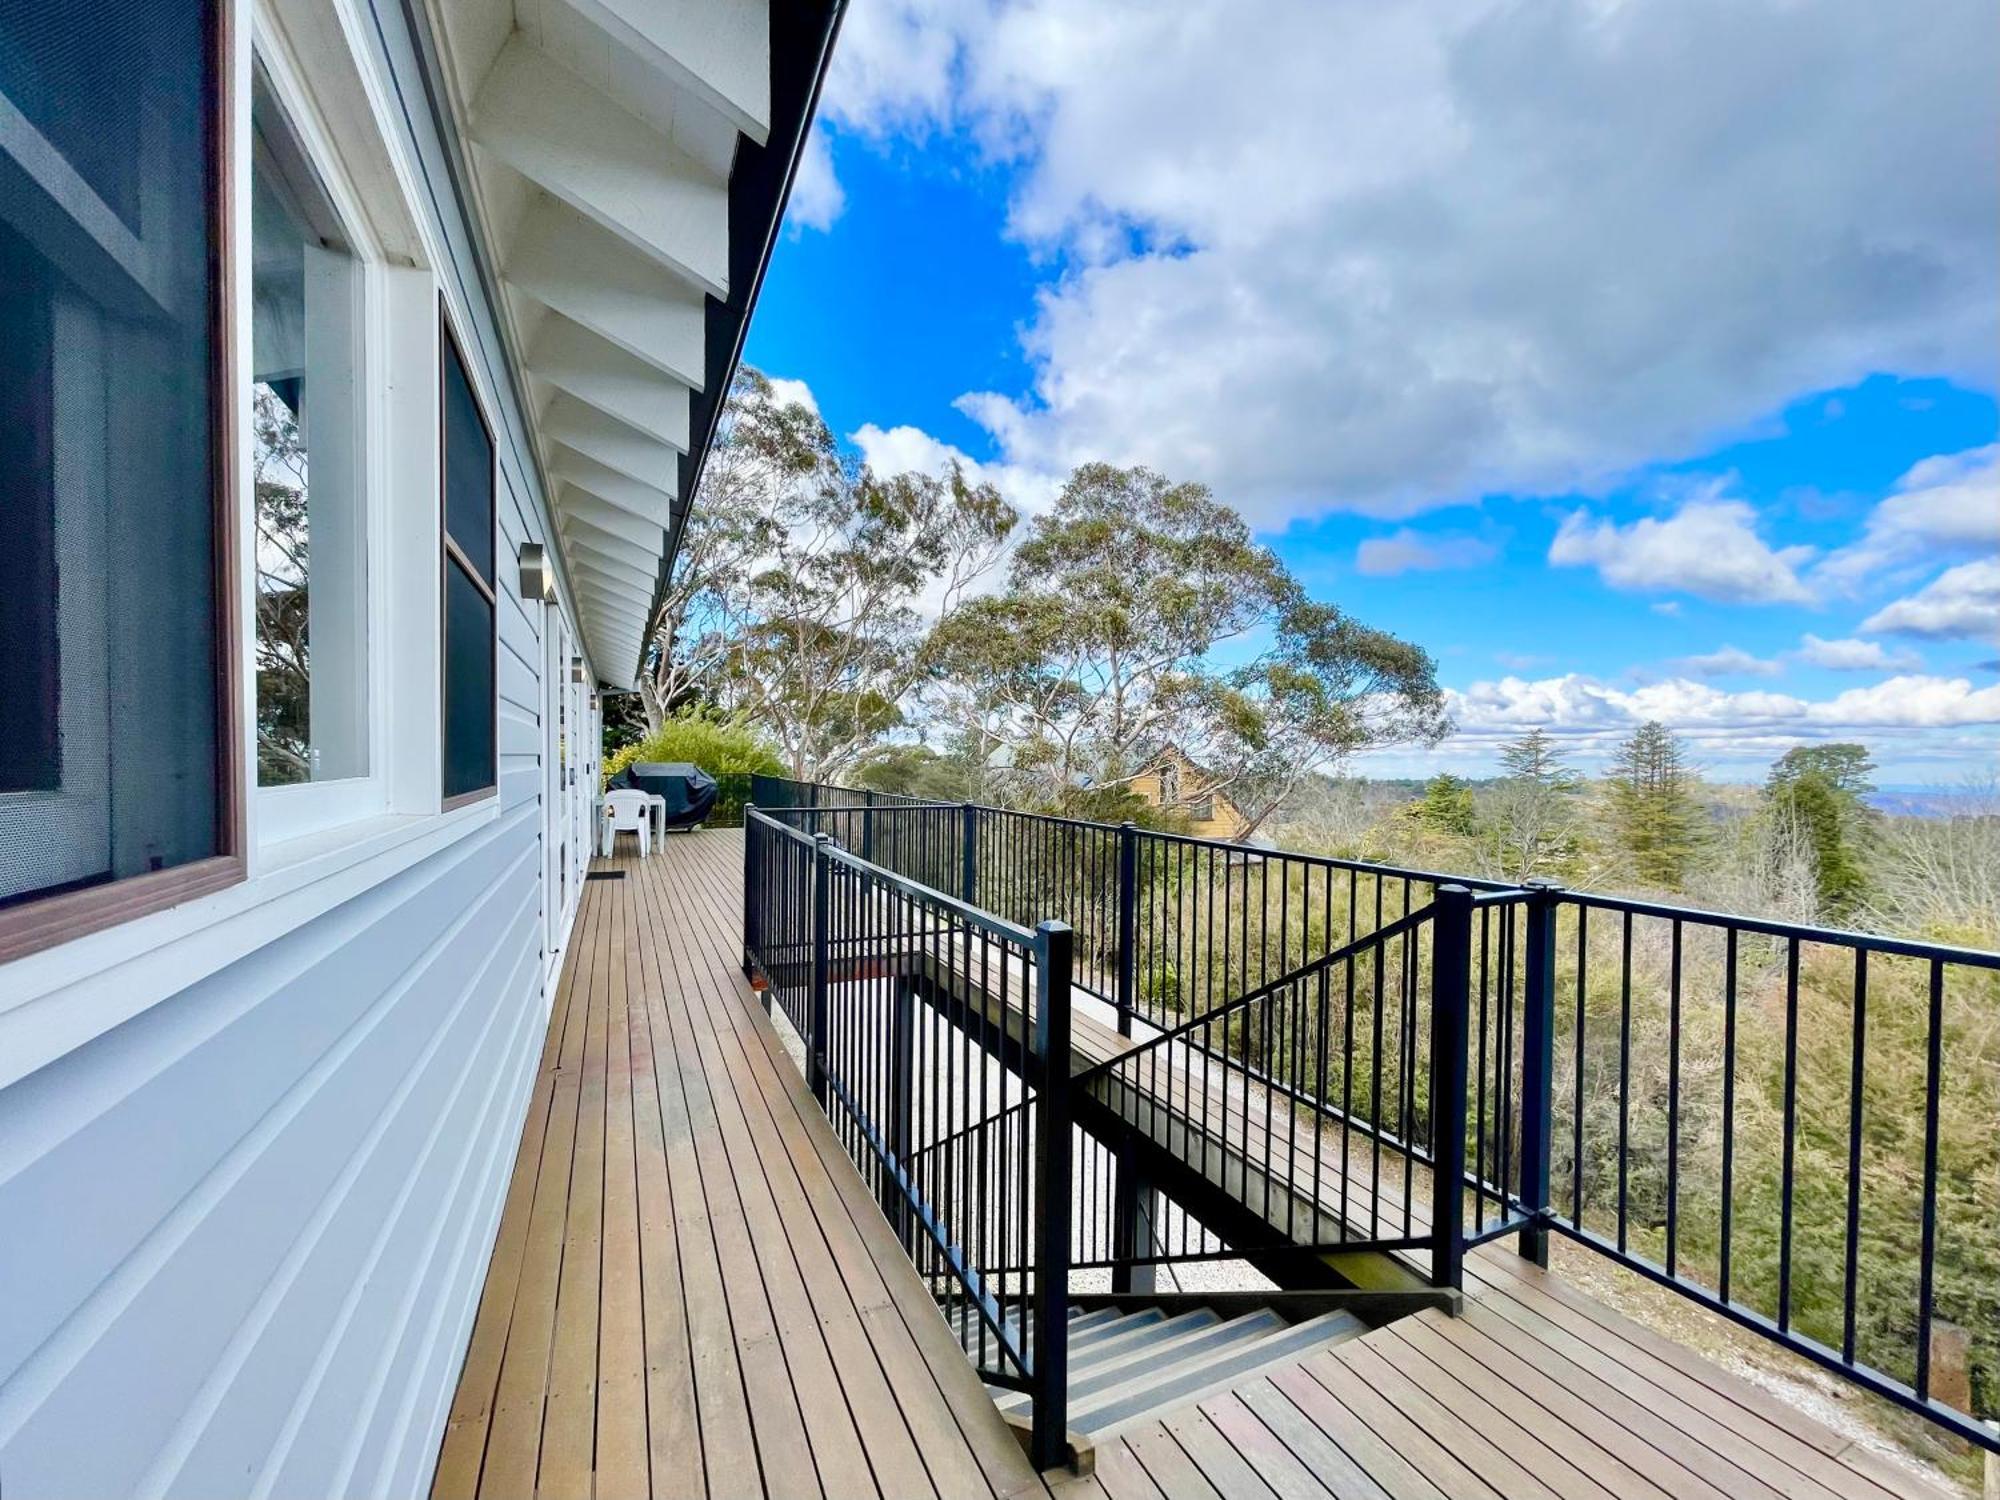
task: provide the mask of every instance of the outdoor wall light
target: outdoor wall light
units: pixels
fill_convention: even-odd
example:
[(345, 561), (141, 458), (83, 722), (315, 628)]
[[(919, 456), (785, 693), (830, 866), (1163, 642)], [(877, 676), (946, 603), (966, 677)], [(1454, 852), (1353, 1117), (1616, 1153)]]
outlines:
[(581, 684), (586, 682), (584, 660), (580, 657), (573, 657), (571, 663), (571, 682)]
[(553, 602), (556, 598), (555, 577), (543, 544), (528, 542), (522, 544), (519, 551), (520, 591), (523, 599)]

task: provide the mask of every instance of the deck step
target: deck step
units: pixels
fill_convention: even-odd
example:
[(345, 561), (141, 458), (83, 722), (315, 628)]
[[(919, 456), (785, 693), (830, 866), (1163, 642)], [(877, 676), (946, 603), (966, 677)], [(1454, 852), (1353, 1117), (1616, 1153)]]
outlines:
[[(1120, 1353), (1116, 1357), (1070, 1372), (1069, 1399), (1072, 1412), (1093, 1399), (1101, 1392), (1119, 1387), (1137, 1378), (1194, 1360), (1217, 1355), (1231, 1347), (1288, 1327), (1279, 1313), (1264, 1310), (1226, 1321), (1218, 1320), (1199, 1326), (1176, 1326), (1171, 1337)], [(1026, 1410), (1029, 1401), (1025, 1394), (1013, 1393), (998, 1403), (1002, 1410)]]
[(1071, 1427), (1096, 1436), (1165, 1407), (1179, 1405), (1233, 1385), (1260, 1368), (1367, 1333), (1369, 1327), (1350, 1312), (1338, 1311), (1191, 1352), (1173, 1363), (1142, 1361), (1130, 1369), (1127, 1380), (1082, 1393), (1072, 1392), (1067, 1422)]
[[(1227, 1318), (1208, 1305), (1171, 1313), (1160, 1306), (1069, 1311), (1068, 1426), (1097, 1438), (1155, 1412), (1231, 1387), (1259, 1369), (1366, 1333), (1369, 1326), (1349, 1311), (1334, 1311), (1292, 1324), (1269, 1306)], [(961, 1308), (948, 1319), (970, 1357), (977, 1360), (980, 1319), (970, 1308)], [(991, 1384), (987, 1388), (999, 1410), (1024, 1418), (1032, 1405), (1027, 1393)], [(1023, 1310), (1013, 1305), (1002, 1318), (1011, 1337), (1019, 1327)], [(991, 1330), (987, 1330), (987, 1354), (994, 1356)]]
[(1082, 1371), (1125, 1358), (1147, 1347), (1159, 1347), (1184, 1335), (1222, 1322), (1220, 1315), (1207, 1307), (1167, 1316), (1157, 1308), (1129, 1315), (1118, 1323), (1093, 1332), (1097, 1337), (1070, 1341), (1069, 1366), (1073, 1385)]

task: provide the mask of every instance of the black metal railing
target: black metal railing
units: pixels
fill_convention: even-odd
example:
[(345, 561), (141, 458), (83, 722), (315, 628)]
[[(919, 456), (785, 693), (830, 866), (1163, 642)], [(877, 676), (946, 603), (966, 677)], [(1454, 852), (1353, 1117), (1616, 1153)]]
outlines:
[[(942, 899), (1013, 924), (1058, 918), (1074, 930), (1074, 984), (1082, 1004), (1137, 1045), (1073, 1079), (1074, 1105), (1127, 1104), (1199, 1167), (1227, 1157), (1253, 1207), (1281, 1209), (1291, 1243), (1427, 1247), (1448, 1285), (1465, 1248), (1507, 1236), (1544, 1263), (1551, 1233), (1589, 1248), (1985, 1448), (1997, 1449), (1984, 1418), (2000, 1410), (2000, 1233), (1989, 1190), (1940, 1174), (1947, 1142), (1992, 1169), (2000, 1098), (1991, 1038), (2000, 1007), (2000, 954), (1528, 885), (1524, 888), (1138, 829), (797, 783), (754, 790), (784, 800), (797, 833), (818, 832)], [(1072, 1147), (1076, 1220), (1066, 1264), (1123, 1268), (1148, 1259), (1218, 1259), (1253, 1247), (1195, 1224), (1178, 1248), (1142, 1244), (1117, 1184), (1117, 1143)], [(1970, 1412), (1936, 1398), (1945, 1324), (1970, 1338)], [(1201, 1120), (1165, 1121), (1156, 1098), (1194, 1078), (1218, 1101)], [(1024, 1243), (979, 1241), (970, 1262), (1003, 1279), (1025, 1268)], [(958, 1122), (966, 1140), (1025, 1142), (1001, 1111)]]
[(922, 800), (894, 793), (807, 781), (759, 773), (751, 777), (751, 803), (762, 811), (771, 812), (809, 808), (905, 807), (919, 805)]
[[(1545, 1083), (1521, 1091), (1535, 1184), (1523, 1194), (1539, 1225), (1584, 1245), (1975, 1443), (2000, 1452), (1992, 1429), (1976, 1419), (2000, 1413), (2000, 1219), (1976, 1177), (1941, 1172), (1941, 1141), (1954, 1139), (1989, 1174), (2000, 1170), (2000, 1087), (1990, 1042), (2000, 1022), (2000, 954), (1577, 892), (1548, 892), (1537, 915), (1547, 972), (1528, 991), (1545, 1018)], [(1972, 1413), (1935, 1399), (1941, 1326), (1950, 1323), (1973, 1345), (1949, 1378), (1971, 1385)]]
[[(1434, 1287), (1460, 1287), (1465, 1234), (1458, 1198), (1465, 1157), (1467, 1024), (1474, 897), (1465, 887), (1446, 884), (1422, 907), (1074, 1075), (1073, 1083), (1200, 1178), (1228, 1191), (1259, 1217), (1269, 1244), (1310, 1252), (1361, 1248), (1428, 1251)], [(1239, 1237), (1228, 1254), (1257, 1248)], [(1138, 1256), (1135, 1245), (1114, 1252), (1119, 1260)]]
[[(809, 1085), (946, 1314), (961, 1329), (982, 1378), (1032, 1397), (1032, 1456), (1045, 1468), (1065, 1457), (1070, 1210), (1070, 933), (1059, 922), (1043, 922), (1032, 931), (989, 915), (841, 847), (828, 833), (795, 827), (799, 818), (752, 809), (745, 821), (745, 967), (803, 1039)], [(917, 853), (925, 842), (914, 834), (892, 848)]]

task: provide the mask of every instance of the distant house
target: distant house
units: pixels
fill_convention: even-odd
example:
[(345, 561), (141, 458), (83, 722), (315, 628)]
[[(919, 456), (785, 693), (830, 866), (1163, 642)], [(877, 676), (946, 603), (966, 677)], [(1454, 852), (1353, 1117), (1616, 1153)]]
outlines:
[(1217, 778), (1193, 760), (1175, 744), (1163, 746), (1130, 783), (1131, 791), (1148, 805), (1186, 816), (1192, 832), (1201, 837), (1228, 840), (1240, 839), (1250, 826), (1248, 817), (1230, 797), (1215, 786)]

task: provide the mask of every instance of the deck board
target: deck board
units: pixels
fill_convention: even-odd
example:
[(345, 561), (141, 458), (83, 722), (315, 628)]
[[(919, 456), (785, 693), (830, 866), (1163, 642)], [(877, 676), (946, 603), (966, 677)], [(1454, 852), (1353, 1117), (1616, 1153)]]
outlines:
[[(432, 1485), (437, 1500), (669, 1496), (912, 1500), (1040, 1496), (1066, 1500), (1325, 1500), (1556, 1496), (1877, 1500), (1928, 1493), (1896, 1467), (1495, 1244), (1469, 1257), (1467, 1314), (1421, 1313), (1350, 1342), (1265, 1368), (1104, 1439), (1092, 1477), (1034, 1474), (740, 972), (741, 835), (721, 832), (671, 837), (653, 858), (596, 862), (622, 878), (588, 883), (559, 984), (481, 1303)], [(1124, 1045), (1109, 1028), (1079, 1017), (1079, 1052), (1102, 1057)], [(1195, 1119), (1218, 1107), (1180, 1077), (1161, 1080)]]

